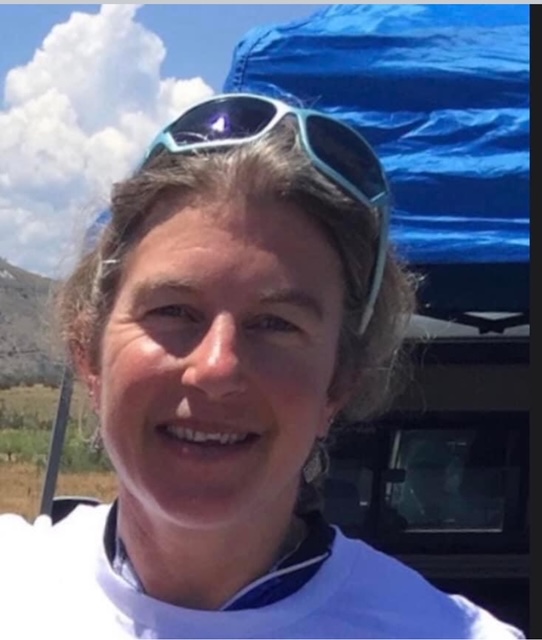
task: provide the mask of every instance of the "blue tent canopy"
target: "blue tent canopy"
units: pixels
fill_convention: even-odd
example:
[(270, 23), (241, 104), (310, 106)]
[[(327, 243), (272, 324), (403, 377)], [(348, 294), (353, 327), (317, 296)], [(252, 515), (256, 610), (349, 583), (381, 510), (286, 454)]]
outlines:
[(390, 176), (395, 204), (392, 219), (392, 239), (400, 255), (429, 274), (424, 301), (428, 307), (448, 311), (526, 311), (528, 307), (529, 222), (529, 9), (528, 5), (330, 5), (304, 21), (254, 28), (238, 43), (224, 88), (228, 92), (250, 91), (289, 97), (333, 114), (359, 129), (375, 148)]

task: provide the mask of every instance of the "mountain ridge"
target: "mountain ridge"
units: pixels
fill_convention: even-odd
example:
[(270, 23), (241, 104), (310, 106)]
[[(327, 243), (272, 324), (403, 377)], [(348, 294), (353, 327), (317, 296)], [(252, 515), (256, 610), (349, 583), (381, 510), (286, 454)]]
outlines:
[(55, 281), (13, 265), (0, 257), (0, 387), (8, 387), (20, 384), (33, 384), (40, 383), (56, 387), (60, 383), (63, 367), (61, 352), (51, 329), (52, 323), (52, 294)]

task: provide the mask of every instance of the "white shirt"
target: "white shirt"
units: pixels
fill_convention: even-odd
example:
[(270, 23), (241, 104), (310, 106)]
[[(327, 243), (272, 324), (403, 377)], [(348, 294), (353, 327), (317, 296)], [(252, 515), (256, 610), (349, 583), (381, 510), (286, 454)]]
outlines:
[(437, 590), (413, 570), (362, 542), (349, 539), (337, 531), (331, 556), (311, 580), (298, 591), (280, 601), (264, 607), (239, 611), (200, 611), (170, 605), (139, 592), (113, 570), (105, 554), (103, 536), (109, 505), (95, 507), (80, 506), (54, 528), (47, 517), (39, 517), (33, 526), (18, 516), (0, 516), (0, 638), (12, 640), (34, 638), (119, 640), (129, 638), (438, 638), (505, 640), (524, 637), (520, 632), (460, 596), (449, 596)]

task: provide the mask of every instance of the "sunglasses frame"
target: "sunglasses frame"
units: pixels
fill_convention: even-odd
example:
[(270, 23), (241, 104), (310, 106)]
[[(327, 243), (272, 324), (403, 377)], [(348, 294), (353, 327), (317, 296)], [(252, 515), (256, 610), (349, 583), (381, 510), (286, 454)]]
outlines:
[[(390, 192), (388, 182), (381, 164), (370, 144), (355, 129), (335, 118), (316, 110), (297, 108), (275, 99), (254, 94), (237, 93), (214, 96), (189, 107), (173, 122), (166, 126), (150, 145), (140, 168), (143, 168), (150, 157), (160, 145), (173, 154), (179, 154), (239, 146), (258, 140), (270, 132), (287, 116), (294, 116), (297, 122), (300, 141), (303, 149), (313, 165), (317, 170), (378, 216), (380, 223), (380, 230), (375, 260), (373, 267), (370, 286), (358, 331), (359, 337), (364, 333), (370, 321), (383, 278), (388, 246), (390, 218)], [(214, 102), (218, 104), (230, 101), (242, 101), (243, 99), (258, 100), (274, 107), (276, 112), (270, 119), (267, 125), (255, 134), (239, 137), (202, 141), (184, 144), (177, 143), (171, 132), (185, 116), (201, 107)], [(327, 163), (321, 160), (312, 148), (307, 128), (307, 120), (312, 117), (328, 120), (345, 129), (364, 144), (368, 152), (372, 157), (381, 174), (383, 187), (382, 192), (370, 198), (358, 187), (343, 176)]]

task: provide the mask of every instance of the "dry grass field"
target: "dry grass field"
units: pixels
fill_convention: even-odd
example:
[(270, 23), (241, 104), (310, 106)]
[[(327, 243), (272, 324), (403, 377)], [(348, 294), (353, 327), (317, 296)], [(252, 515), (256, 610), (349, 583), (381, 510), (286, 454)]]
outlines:
[[(44, 477), (44, 469), (30, 463), (0, 463), (0, 513), (17, 513), (32, 521), (38, 514)], [(116, 481), (113, 473), (101, 472), (87, 472), (83, 473), (60, 473), (58, 479), (56, 495), (77, 495), (93, 497), (106, 501), (112, 500), (116, 493)]]
[[(51, 428), (58, 404), (59, 390), (41, 385), (29, 387), (20, 386), (0, 390), (0, 417), (4, 415), (4, 423), (0, 425), (0, 513), (18, 513), (31, 520), (38, 514), (45, 471), (45, 460), (49, 445)], [(88, 460), (81, 453), (86, 446), (80, 442), (91, 437), (97, 421), (89, 409), (84, 391), (76, 384), (71, 404), (70, 413), (71, 420), (66, 439), (64, 458), (69, 455), (68, 441), (80, 443), (77, 451), (79, 458), (74, 459), (72, 447), (70, 471), (60, 471), (55, 495), (78, 495), (95, 497), (108, 502), (114, 497), (116, 489), (115, 479), (112, 473), (91, 467), (83, 471), (78, 465), (79, 459), (88, 466)], [(16, 421), (22, 420), (22, 427)]]
[[(20, 413), (52, 424), (56, 412), (59, 398), (59, 389), (40, 385), (34, 385), (30, 387), (22, 386), (13, 387), (6, 389), (0, 389), (0, 405), (3, 405), (8, 412)], [(79, 423), (92, 419), (86, 394), (80, 384), (75, 384), (70, 409), (70, 417)]]

